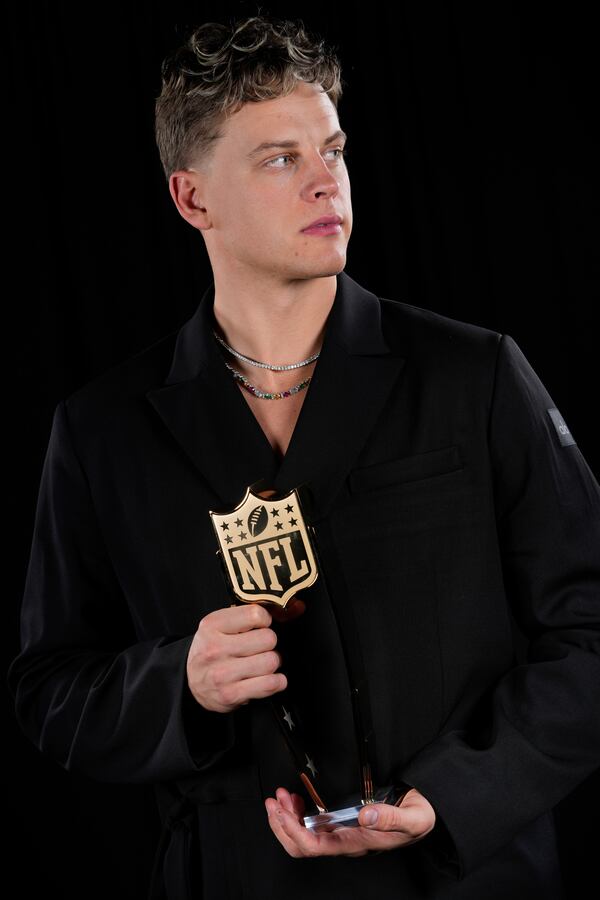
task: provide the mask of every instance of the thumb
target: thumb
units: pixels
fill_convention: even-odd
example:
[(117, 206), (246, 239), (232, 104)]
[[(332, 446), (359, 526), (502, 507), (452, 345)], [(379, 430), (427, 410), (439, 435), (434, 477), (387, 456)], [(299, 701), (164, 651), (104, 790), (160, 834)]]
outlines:
[(400, 806), (385, 804), (369, 804), (359, 812), (358, 823), (376, 831), (396, 831), (415, 836), (424, 836), (435, 826), (436, 814), (434, 809), (426, 798), (413, 788), (407, 794)]
[(373, 803), (360, 810), (358, 818), (359, 825), (368, 827), (373, 830), (380, 831), (392, 831), (401, 829), (401, 817), (399, 808), (391, 805)]

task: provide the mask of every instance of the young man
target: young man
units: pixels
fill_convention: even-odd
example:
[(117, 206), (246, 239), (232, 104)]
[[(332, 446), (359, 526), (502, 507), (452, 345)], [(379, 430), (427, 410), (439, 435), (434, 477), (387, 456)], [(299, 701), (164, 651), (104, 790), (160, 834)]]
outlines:
[[(600, 524), (600, 488), (553, 401), (511, 337), (372, 294), (344, 273), (352, 222), (350, 187), (337, 105), (341, 92), (339, 63), (322, 42), (310, 38), (299, 24), (254, 17), (231, 25), (201, 26), (166, 64), (157, 110), (157, 139), (171, 194), (180, 214), (203, 235), (214, 276), (193, 317), (178, 331), (57, 404), (42, 481), (23, 609), (23, 647), (10, 672), (19, 720), (33, 741), (67, 768), (104, 780), (155, 784), (165, 828), (153, 881), (153, 896), (223, 898), (370, 897), (503, 899), (562, 896), (552, 808), (597, 767), (600, 666), (597, 650)], [(319, 578), (303, 594), (295, 620), (284, 622), (274, 607), (255, 603), (233, 606), (217, 556), (210, 511), (232, 509), (258, 481), (278, 496), (302, 485), (319, 558)], [(267, 705), (291, 683), (296, 687), (316, 758), (306, 760), (336, 805), (357, 789), (358, 760), (350, 686), (356, 679), (340, 627), (346, 610), (353, 619), (376, 743), (373, 771), (376, 784), (406, 786), (403, 802), (366, 804), (355, 827), (315, 834), (302, 821), (313, 805)], [(515, 625), (530, 639), (527, 660), (517, 662)]]

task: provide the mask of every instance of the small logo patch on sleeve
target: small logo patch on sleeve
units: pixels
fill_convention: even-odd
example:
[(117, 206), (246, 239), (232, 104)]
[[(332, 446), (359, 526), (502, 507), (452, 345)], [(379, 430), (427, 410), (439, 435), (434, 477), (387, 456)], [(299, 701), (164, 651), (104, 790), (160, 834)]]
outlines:
[(547, 409), (548, 413), (554, 426), (561, 445), (566, 446), (576, 444), (576, 442), (559, 412), (557, 408)]

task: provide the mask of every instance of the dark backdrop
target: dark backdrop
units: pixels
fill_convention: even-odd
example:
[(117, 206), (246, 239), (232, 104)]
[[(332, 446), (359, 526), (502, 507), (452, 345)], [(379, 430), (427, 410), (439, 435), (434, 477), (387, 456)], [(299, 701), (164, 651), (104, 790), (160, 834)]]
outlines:
[[(145, 2), (118, 3), (9, 3), (9, 86), (3, 98), (10, 108), (5, 177), (9, 198), (4, 219), (9, 244), (6, 313), (14, 318), (5, 334), (12, 351), (8, 387), (13, 461), (8, 484), (12, 588), (7, 597), (7, 664), (18, 648), (18, 619), (42, 463), (55, 404), (84, 383), (182, 324), (193, 312), (211, 274), (201, 237), (177, 215), (164, 181), (153, 139), (153, 101), (159, 89), (159, 63), (189, 24), (263, 12), (300, 18), (338, 48), (346, 84), (338, 115), (350, 138), (348, 162), (353, 188), (354, 225), (346, 272), (375, 292), (513, 335), (544, 382), (597, 477), (600, 467), (594, 314), (598, 295), (598, 147), (592, 135), (599, 82), (592, 13), (563, 5), (560, 14), (543, 4), (403, 2), (396, 5), (330, 0), (329, 4)], [(21, 895), (38, 890), (63, 898), (143, 897), (158, 832), (152, 789), (98, 784), (65, 772), (37, 752), (18, 732), (7, 693), (8, 776), (11, 811), (7, 819), (14, 841), (10, 856)], [(561, 853), (572, 897), (585, 897), (585, 879), (594, 877), (594, 833), (581, 825), (595, 810), (600, 794), (595, 774), (558, 807)]]

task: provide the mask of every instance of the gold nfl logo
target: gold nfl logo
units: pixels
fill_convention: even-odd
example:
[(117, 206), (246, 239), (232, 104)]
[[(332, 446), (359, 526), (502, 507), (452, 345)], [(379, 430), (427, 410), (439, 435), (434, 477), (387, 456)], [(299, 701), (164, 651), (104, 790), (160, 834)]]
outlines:
[(243, 499), (235, 509), (225, 513), (209, 512), (232, 589), (238, 599), (245, 602), (267, 601), (285, 608), (290, 598), (300, 590), (313, 584), (319, 574), (296, 488), (282, 497), (265, 499), (248, 488)]

